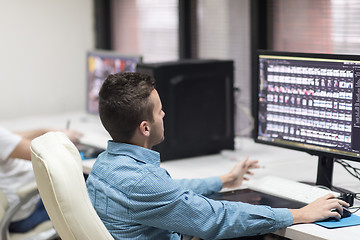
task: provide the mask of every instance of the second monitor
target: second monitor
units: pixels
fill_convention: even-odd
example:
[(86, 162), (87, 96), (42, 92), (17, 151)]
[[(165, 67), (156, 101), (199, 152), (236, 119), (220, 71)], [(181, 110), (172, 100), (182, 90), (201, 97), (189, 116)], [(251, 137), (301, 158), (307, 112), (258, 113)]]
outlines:
[(119, 72), (135, 72), (137, 63), (141, 62), (142, 57), (138, 55), (125, 55), (111, 51), (99, 50), (96, 50), (87, 52), (87, 112), (91, 114), (98, 114), (98, 95), (100, 88), (102, 84), (109, 74), (113, 74)]

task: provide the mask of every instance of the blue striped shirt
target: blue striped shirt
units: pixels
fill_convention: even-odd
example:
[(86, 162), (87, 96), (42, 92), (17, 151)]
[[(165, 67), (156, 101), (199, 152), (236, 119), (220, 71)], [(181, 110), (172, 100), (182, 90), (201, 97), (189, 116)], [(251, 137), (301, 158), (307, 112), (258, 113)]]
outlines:
[(160, 153), (148, 149), (133, 145), (109, 141), (107, 150), (99, 155), (87, 180), (87, 185), (90, 199), (98, 214), (111, 234), (116, 239), (163, 239), (180, 240), (180, 234), (195, 236), (205, 239), (231, 238), (235, 237), (269, 233), (292, 224), (292, 215), (288, 209), (276, 209), (265, 206), (257, 206), (239, 202), (215, 201), (204, 196), (218, 191), (223, 187), (219, 177), (215, 177), (203, 179), (192, 179), (176, 180), (172, 179), (166, 170), (160, 167)]

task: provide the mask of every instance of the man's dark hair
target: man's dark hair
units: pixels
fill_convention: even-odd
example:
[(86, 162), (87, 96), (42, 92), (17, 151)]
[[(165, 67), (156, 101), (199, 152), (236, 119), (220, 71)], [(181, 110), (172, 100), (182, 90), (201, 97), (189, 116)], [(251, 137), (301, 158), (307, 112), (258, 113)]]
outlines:
[(128, 142), (133, 135), (138, 125), (143, 121), (148, 121), (153, 122), (153, 110), (154, 106), (149, 97), (151, 93), (155, 88), (155, 79), (147, 74), (135, 73), (125, 72), (127, 73), (118, 73), (108, 76), (101, 88), (99, 94), (99, 113), (102, 123), (115, 142)]

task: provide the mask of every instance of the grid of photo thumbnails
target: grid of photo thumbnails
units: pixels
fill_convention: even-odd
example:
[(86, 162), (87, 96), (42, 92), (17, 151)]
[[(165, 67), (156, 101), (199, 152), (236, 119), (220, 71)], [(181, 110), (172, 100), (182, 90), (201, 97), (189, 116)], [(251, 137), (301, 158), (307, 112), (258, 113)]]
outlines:
[(261, 59), (260, 70), (260, 112), (262, 107), (265, 119), (262, 123), (266, 125), (261, 128), (264, 132), (260, 133), (265, 137), (268, 136), (294, 142), (303, 143), (348, 151), (351, 149), (352, 132), (354, 81), (355, 68), (350, 67), (346, 68), (339, 64), (337, 69), (334, 65), (328, 66), (307, 61), (302, 65), (298, 63), (292, 64), (284, 64), (284, 61), (265, 59)]

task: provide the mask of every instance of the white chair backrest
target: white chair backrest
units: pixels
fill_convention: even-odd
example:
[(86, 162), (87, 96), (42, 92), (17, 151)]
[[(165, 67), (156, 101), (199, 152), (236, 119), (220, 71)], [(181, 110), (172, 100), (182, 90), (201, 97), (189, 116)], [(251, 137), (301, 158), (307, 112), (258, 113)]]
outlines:
[(81, 158), (77, 149), (64, 133), (58, 132), (49, 132), (33, 140), (31, 146), (32, 162), (36, 180), (41, 197), (52, 222), (60, 237), (65, 240), (88, 240), (113, 239), (94, 209), (89, 199), (82, 170)]

